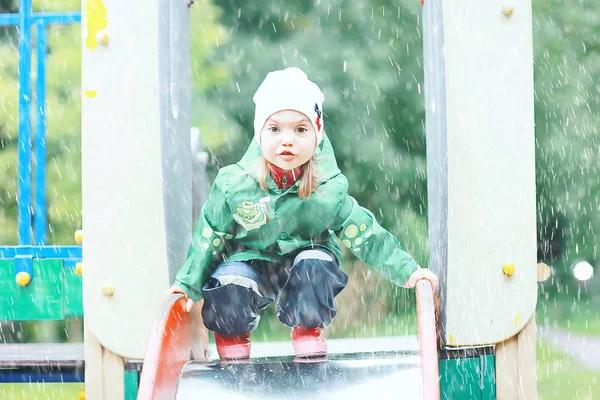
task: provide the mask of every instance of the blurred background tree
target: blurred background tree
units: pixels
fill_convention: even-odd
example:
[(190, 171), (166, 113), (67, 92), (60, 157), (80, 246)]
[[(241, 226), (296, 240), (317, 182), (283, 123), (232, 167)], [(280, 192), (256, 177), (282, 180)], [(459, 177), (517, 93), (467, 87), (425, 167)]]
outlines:
[[(538, 205), (538, 258), (554, 267), (556, 275), (544, 285), (544, 289), (553, 294), (567, 293), (570, 285), (572, 295), (576, 295), (575, 287), (579, 286), (573, 279), (570, 268), (576, 260), (585, 259), (598, 269), (598, 245), (600, 237), (600, 116), (599, 112), (600, 80), (600, 32), (597, 28), (600, 23), (600, 4), (592, 1), (567, 2), (552, 0), (534, 1), (535, 116), (537, 153), (536, 169)], [(600, 289), (597, 283), (590, 288)]]

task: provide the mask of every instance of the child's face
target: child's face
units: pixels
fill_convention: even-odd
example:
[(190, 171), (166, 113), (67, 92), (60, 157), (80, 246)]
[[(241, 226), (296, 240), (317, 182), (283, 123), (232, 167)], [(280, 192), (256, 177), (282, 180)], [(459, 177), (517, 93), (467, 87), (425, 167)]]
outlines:
[(308, 117), (298, 111), (288, 110), (282, 110), (272, 115), (266, 122), (261, 132), (261, 144), (264, 157), (273, 164), (285, 170), (290, 170), (299, 167), (308, 161), (313, 155), (316, 144), (316, 133), (312, 124)]

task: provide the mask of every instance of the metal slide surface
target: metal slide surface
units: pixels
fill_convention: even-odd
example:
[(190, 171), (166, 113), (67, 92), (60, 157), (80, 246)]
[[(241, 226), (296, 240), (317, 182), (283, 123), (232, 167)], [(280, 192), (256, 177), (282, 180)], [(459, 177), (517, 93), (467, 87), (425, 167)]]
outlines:
[(395, 397), (400, 393), (404, 399), (422, 399), (420, 358), (417, 353), (388, 352), (390, 353), (360, 353), (340, 355), (330, 355), (327, 360), (317, 360), (310, 362), (296, 360), (292, 357), (256, 359), (247, 364), (230, 365), (220, 362), (210, 364), (193, 362), (185, 365), (180, 378), (176, 398), (185, 400), (202, 398), (237, 399), (337, 399), (366, 398), (370, 396), (380, 399)]
[[(217, 360), (210, 362), (190, 361), (183, 363), (181, 356), (191, 348), (187, 331), (178, 335), (178, 327), (187, 330), (190, 326), (184, 322), (186, 315), (181, 312), (184, 301), (180, 298), (166, 299), (151, 333), (140, 381), (139, 399), (158, 399), (175, 398), (179, 400), (206, 399), (289, 399), (293, 398), (332, 399), (366, 398), (370, 396), (379, 399), (393, 398), (439, 400), (439, 381), (433, 293), (429, 281), (420, 281), (417, 285), (417, 312), (419, 328), (418, 341), (395, 341), (391, 338), (369, 339), (345, 339), (328, 341), (330, 352), (326, 358), (313, 360), (297, 359), (290, 355), (291, 343), (286, 348), (276, 344), (253, 344), (253, 358), (242, 362), (226, 362)], [(180, 355), (173, 358), (173, 351)], [(286, 356), (272, 356), (279, 353)]]

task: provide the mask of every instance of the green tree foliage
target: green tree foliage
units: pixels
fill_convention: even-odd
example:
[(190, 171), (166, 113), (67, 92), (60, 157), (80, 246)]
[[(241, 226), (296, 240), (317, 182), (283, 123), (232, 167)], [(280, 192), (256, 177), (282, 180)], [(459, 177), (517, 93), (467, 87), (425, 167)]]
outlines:
[(586, 259), (599, 267), (598, 245), (600, 237), (600, 121), (599, 117), (600, 79), (600, 32), (597, 28), (600, 24), (600, 5), (594, 1), (567, 1), (543, 0), (534, 2), (534, 27), (536, 155), (536, 174), (537, 178), (539, 258), (555, 268), (558, 274), (559, 286), (549, 282), (549, 288), (557, 288), (564, 283), (573, 282), (569, 269), (577, 259)]
[(0, 0), (0, 13), (12, 13), (17, 11), (17, 2), (13, 0)]

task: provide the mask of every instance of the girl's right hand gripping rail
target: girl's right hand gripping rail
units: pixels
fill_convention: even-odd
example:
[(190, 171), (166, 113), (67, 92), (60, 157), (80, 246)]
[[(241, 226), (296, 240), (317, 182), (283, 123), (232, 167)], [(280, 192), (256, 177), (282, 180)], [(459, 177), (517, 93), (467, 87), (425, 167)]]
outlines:
[(418, 326), (418, 333), (421, 359), (423, 398), (425, 400), (440, 400), (440, 395), (437, 340), (436, 315), (435, 309), (433, 288), (431, 283), (427, 280), (423, 279), (416, 283), (417, 316)]

